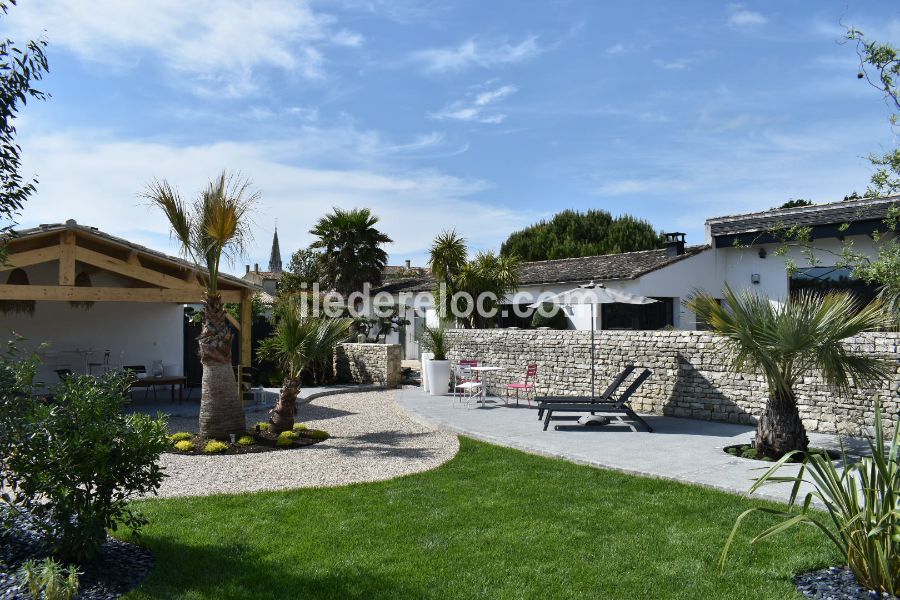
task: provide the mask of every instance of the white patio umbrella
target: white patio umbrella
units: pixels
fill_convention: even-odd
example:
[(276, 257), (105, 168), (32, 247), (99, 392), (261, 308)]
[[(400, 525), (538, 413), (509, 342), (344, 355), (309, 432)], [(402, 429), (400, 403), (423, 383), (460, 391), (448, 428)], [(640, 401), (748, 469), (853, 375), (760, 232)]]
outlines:
[(595, 352), (594, 348), (595, 332), (595, 304), (611, 304), (616, 303), (641, 305), (654, 303), (658, 300), (606, 288), (603, 284), (592, 282), (545, 298), (528, 306), (532, 308), (538, 308), (545, 303), (561, 305), (579, 305), (590, 304), (591, 308), (591, 397), (595, 398)]

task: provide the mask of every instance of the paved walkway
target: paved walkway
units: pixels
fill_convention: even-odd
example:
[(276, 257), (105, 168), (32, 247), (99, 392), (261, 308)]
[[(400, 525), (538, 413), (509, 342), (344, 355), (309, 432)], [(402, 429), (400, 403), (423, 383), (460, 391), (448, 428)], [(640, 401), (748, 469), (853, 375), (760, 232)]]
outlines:
[[(754, 431), (753, 427), (670, 417), (645, 416), (655, 433), (647, 433), (615, 420), (605, 427), (589, 428), (573, 425), (557, 431), (551, 426), (544, 432), (535, 410), (524, 406), (505, 408), (502, 399), (489, 397), (485, 407), (466, 408), (453, 398), (428, 396), (420, 388), (405, 387), (394, 396), (399, 406), (420, 421), (473, 438), (538, 454), (639, 475), (655, 477), (702, 485), (734, 493), (744, 493), (760, 474), (759, 467), (767, 467), (768, 463), (732, 457), (723, 451), (723, 447), (751, 441)], [(753, 496), (785, 501), (789, 498), (789, 484), (767, 486)], [(812, 446), (839, 448), (837, 436), (809, 434)], [(855, 452), (862, 452), (868, 448), (864, 440), (844, 440)], [(786, 467), (793, 475), (798, 467)]]

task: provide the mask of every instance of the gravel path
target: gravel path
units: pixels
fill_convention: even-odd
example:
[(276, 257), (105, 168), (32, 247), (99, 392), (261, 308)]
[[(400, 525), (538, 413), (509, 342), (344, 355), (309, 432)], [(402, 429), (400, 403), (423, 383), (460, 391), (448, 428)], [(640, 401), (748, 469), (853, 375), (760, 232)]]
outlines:
[[(412, 420), (395, 403), (393, 391), (381, 391), (323, 397), (298, 407), (298, 421), (329, 432), (329, 440), (305, 448), (255, 454), (216, 456), (185, 456), (165, 453), (160, 460), (168, 475), (159, 491), (159, 497), (191, 496), (346, 485), (353, 483), (384, 480), (432, 469), (448, 461), (457, 453), (459, 445), (455, 435), (441, 432)], [(170, 420), (170, 430), (196, 431), (196, 418)], [(262, 409), (257, 416), (248, 412), (248, 424), (267, 419)]]

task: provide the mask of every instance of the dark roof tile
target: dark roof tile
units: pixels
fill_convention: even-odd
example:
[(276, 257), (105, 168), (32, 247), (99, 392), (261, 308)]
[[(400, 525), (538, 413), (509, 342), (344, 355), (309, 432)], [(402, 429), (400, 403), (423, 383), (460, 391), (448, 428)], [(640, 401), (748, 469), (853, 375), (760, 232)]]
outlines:
[[(528, 262), (522, 263), (520, 273), (520, 286), (557, 283), (596, 281), (619, 279), (633, 279), (699, 253), (709, 247), (704, 245), (686, 247), (683, 255), (669, 256), (666, 249), (574, 258)], [(375, 293), (383, 291), (393, 294), (404, 292), (422, 292), (434, 290), (435, 280), (430, 275), (425, 277), (407, 278), (391, 281), (372, 291)]]
[(783, 209), (776, 209), (760, 212), (711, 218), (706, 221), (712, 237), (750, 233), (761, 233), (776, 228), (806, 227), (832, 225), (861, 221), (882, 220), (886, 217), (890, 206), (900, 203), (900, 196), (884, 197), (886, 198), (853, 200)]

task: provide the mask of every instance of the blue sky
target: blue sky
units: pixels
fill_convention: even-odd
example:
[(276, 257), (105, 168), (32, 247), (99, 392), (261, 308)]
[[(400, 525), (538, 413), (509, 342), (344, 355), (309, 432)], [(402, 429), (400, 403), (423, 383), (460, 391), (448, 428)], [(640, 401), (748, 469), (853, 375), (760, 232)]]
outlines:
[(567, 208), (598, 208), (648, 219), (657, 229), (686, 231), (690, 243), (702, 243), (705, 218), (768, 208), (798, 196), (828, 202), (865, 187), (870, 170), (864, 156), (895, 144), (886, 106), (878, 93), (856, 79), (857, 61), (854, 48), (836, 43), (847, 23), (900, 46), (900, 7), (889, 1), (756, 2), (741, 4), (707, 1), (632, 3), (566, 0), (466, 2), (383, 0), (288, 1), (280, 0), (22, 1), (0, 25), (4, 33), (19, 39), (43, 31), (50, 44), (51, 73), (44, 86), (54, 97), (28, 106), (18, 124), (28, 172), (40, 176), (38, 192), (20, 218), (24, 226), (70, 218), (166, 251), (173, 251), (163, 218), (142, 204), (137, 195), (153, 177), (166, 178), (190, 195), (224, 167), (249, 175), (263, 194), (255, 219), (255, 242), (245, 262), (265, 263), (276, 219), (284, 256), (311, 241), (307, 231), (332, 206), (368, 206), (382, 217), (382, 227), (394, 240), (390, 261), (423, 263), (431, 239), (442, 229), (454, 227), (477, 249), (496, 249), (511, 231)]

